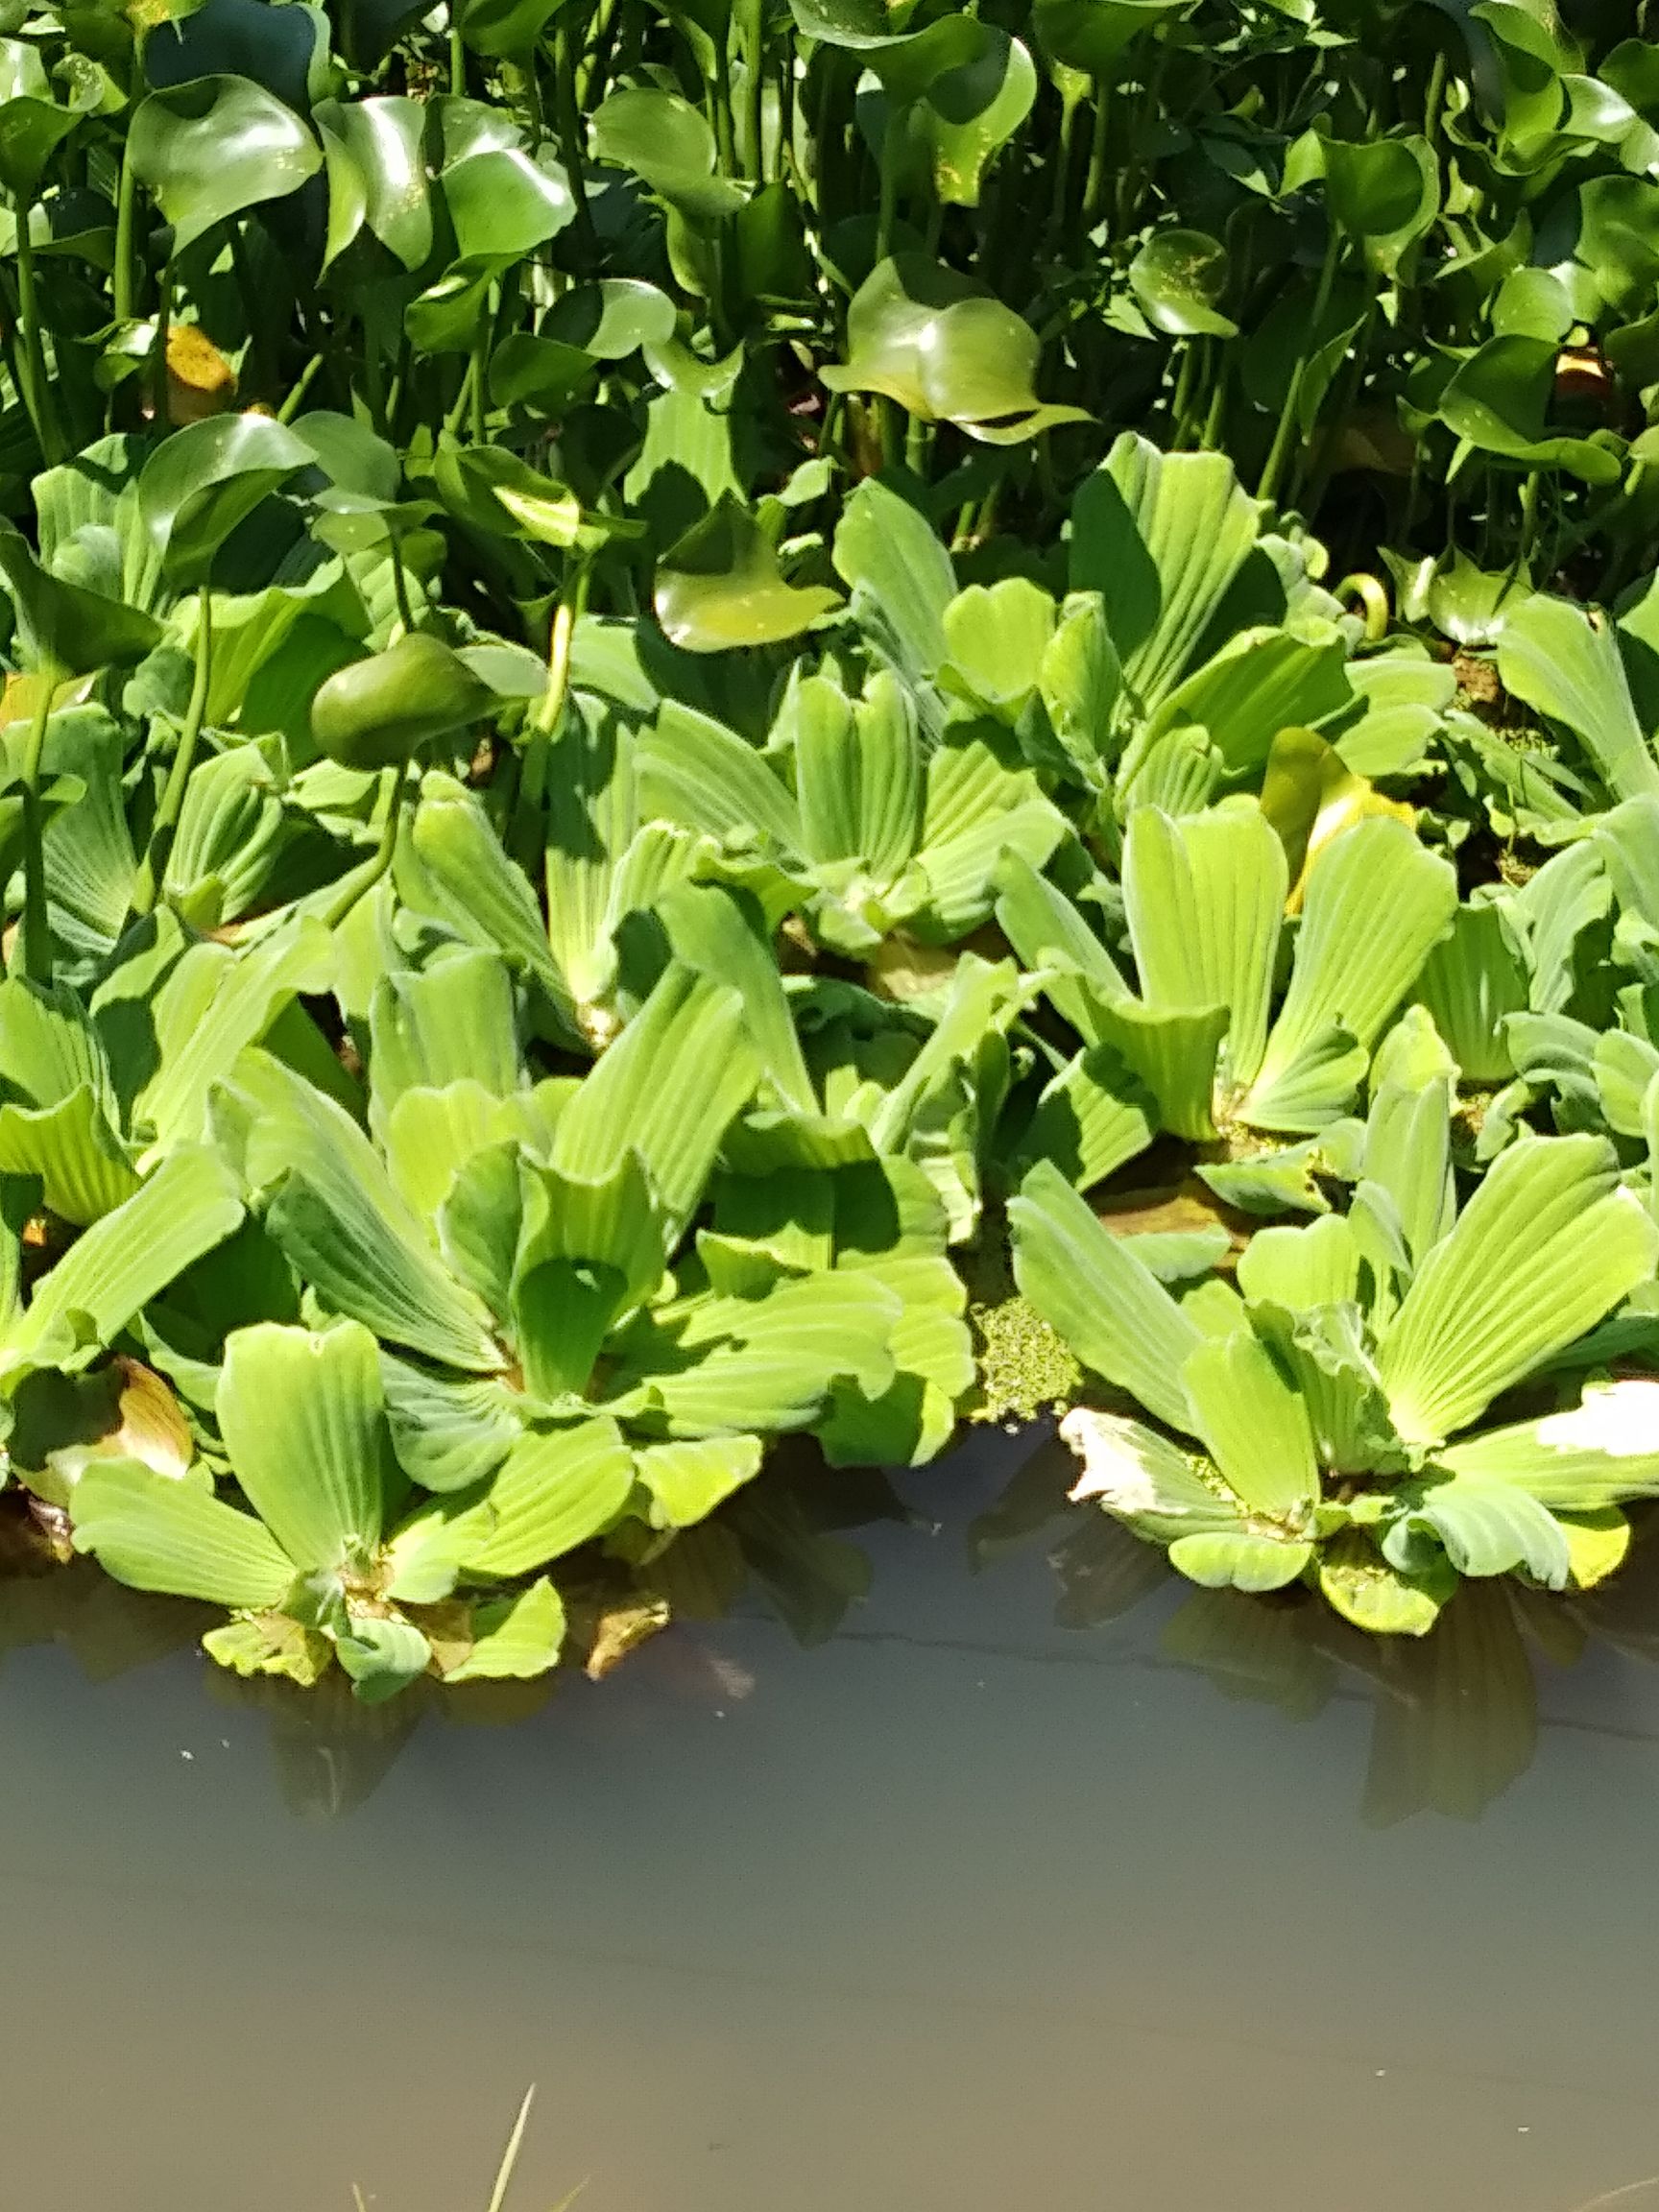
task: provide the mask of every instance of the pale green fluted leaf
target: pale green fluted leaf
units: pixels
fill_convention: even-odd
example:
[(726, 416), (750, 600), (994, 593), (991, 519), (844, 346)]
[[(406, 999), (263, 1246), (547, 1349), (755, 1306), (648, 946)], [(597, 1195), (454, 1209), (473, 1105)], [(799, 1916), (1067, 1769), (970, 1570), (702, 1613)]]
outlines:
[(426, 969), (385, 972), (376, 979), (370, 1009), (370, 1060), (372, 1105), (375, 1118), (383, 1117), (408, 1089), (441, 1090), (466, 1080), (502, 1098), (516, 1091), (524, 1080), (511, 980), (504, 961), (493, 951), (471, 947), (452, 950)]
[(652, 1526), (672, 1528), (689, 1527), (704, 1519), (759, 1470), (762, 1455), (761, 1438), (751, 1433), (667, 1442), (644, 1447), (634, 1455), (637, 1479), (650, 1494)]
[(745, 1032), (744, 1001), (738, 992), (675, 959), (664, 970), (641, 1009), (595, 1068), (559, 1119), (551, 1160), (560, 1172), (587, 1182), (604, 1181), (628, 1150), (637, 1154), (676, 1235), (697, 1206), (729, 1124), (754, 1094), (761, 1064)]
[(571, 1427), (527, 1433), (515, 1444), (493, 1478), (474, 1501), (462, 1496), (427, 1510), (450, 1518), (456, 1551), (466, 1574), (483, 1579), (529, 1574), (607, 1530), (621, 1512), (634, 1483), (634, 1459), (613, 1421), (597, 1417)]
[(75, 1549), (96, 1556), (108, 1574), (132, 1587), (254, 1610), (279, 1604), (296, 1579), (296, 1568), (259, 1520), (229, 1505), (197, 1483), (163, 1476), (135, 1459), (93, 1459), (74, 1487), (72, 1504)]
[(1396, 1425), (1408, 1443), (1437, 1443), (1472, 1422), (1497, 1395), (1594, 1326), (1655, 1268), (1659, 1233), (1633, 1193), (1620, 1186), (1617, 1157), (1605, 1140), (1579, 1135), (1520, 1141), (1497, 1158), (1450, 1234), (1429, 1253), (1381, 1343), (1378, 1367)]
[(263, 1198), (266, 1229), (330, 1308), (372, 1328), (377, 1335), (451, 1366), (485, 1372), (503, 1365), (483, 1304), (463, 1287), (437, 1257), (421, 1218), (397, 1190), (373, 1147), (343, 1108), (257, 1047), (242, 1055), (215, 1116), (228, 1138), (235, 1122), (249, 1186)]
[(1456, 1576), (1443, 1559), (1436, 1569), (1424, 1561), (1409, 1575), (1387, 1563), (1358, 1532), (1350, 1532), (1327, 1545), (1321, 1551), (1318, 1571), (1320, 1591), (1341, 1618), (1368, 1633), (1424, 1635), (1433, 1626), (1444, 1605), (1456, 1588)]
[(45, 1207), (64, 1220), (83, 1228), (109, 1213), (136, 1191), (139, 1180), (90, 1086), (84, 1084), (55, 1104), (38, 1110), (10, 1104), (0, 1108), (0, 1174), (39, 1176)]
[(580, 1042), (568, 989), (553, 957), (535, 897), (525, 874), (512, 862), (478, 802), (451, 778), (434, 773), (427, 776), (397, 867), (397, 880), (410, 904), (445, 922), (469, 944), (498, 954), (536, 986), (575, 1042)]
[(148, 1132), (157, 1148), (203, 1138), (211, 1085), (228, 1074), (241, 1050), (263, 1038), (279, 1013), (298, 994), (320, 992), (332, 980), (333, 964), (329, 933), (314, 917), (301, 916), (241, 952), (208, 941), (191, 946), (170, 974), (154, 1002), (157, 1066), (132, 1107), (133, 1127)]
[(385, 1118), (381, 1135), (386, 1165), (397, 1192), (417, 1216), (433, 1221), (449, 1196), (457, 1174), (479, 1151), (509, 1140), (517, 1131), (509, 1104), (478, 1082), (459, 1079), (439, 1090), (419, 1087), (403, 1090)]
[(1236, 1330), (1208, 1339), (1189, 1354), (1181, 1368), (1181, 1384), (1192, 1408), (1194, 1426), (1225, 1481), (1250, 1512), (1302, 1528), (1319, 1494), (1319, 1478), (1307, 1408), (1264, 1344), (1248, 1332)]
[(1383, 1538), (1383, 1553), (1395, 1565), (1407, 1570), (1419, 1563), (1418, 1540), (1424, 1530), (1431, 1531), (1458, 1574), (1471, 1576), (1496, 1575), (1522, 1569), (1548, 1589), (1564, 1589), (1571, 1572), (1571, 1552), (1566, 1532), (1546, 1508), (1524, 1490), (1503, 1482), (1461, 1477), (1414, 1486), (1409, 1506)]
[(1599, 839), (1592, 836), (1568, 846), (1554, 855), (1516, 893), (1514, 903), (1527, 931), (1528, 1002), (1534, 1012), (1564, 1012), (1580, 985), (1577, 965), (1580, 940), (1609, 913), (1613, 894)]
[(633, 738), (613, 709), (585, 693), (565, 715), (546, 754), (547, 815), (543, 862), (551, 951), (578, 1012), (597, 1005), (613, 984), (616, 955), (611, 933), (627, 905), (617, 906), (617, 879), (639, 826)]
[(184, 1147), (171, 1154), (130, 1199), (88, 1228), (37, 1285), (25, 1316), (11, 1332), (10, 1351), (24, 1358), (78, 1335), (82, 1319), (97, 1343), (107, 1344), (184, 1269), (228, 1238), (243, 1219), (244, 1206), (230, 1170), (218, 1155), (204, 1148)]
[(1563, 599), (1539, 594), (1506, 613), (1498, 643), (1498, 669), (1505, 689), (1571, 732), (1584, 747), (1599, 777), (1617, 801), (1659, 792), (1659, 766), (1647, 740), (1631, 694), (1616, 631), (1606, 619)]
[(394, 1453), (409, 1479), (435, 1493), (470, 1488), (492, 1475), (522, 1430), (521, 1396), (493, 1378), (455, 1380), (408, 1363), (382, 1350), (381, 1377)]
[(1166, 1545), (1185, 1536), (1237, 1532), (1242, 1527), (1242, 1509), (1212, 1465), (1138, 1421), (1081, 1407), (1070, 1411), (1061, 1422), (1059, 1434), (1082, 1462), (1082, 1471), (1070, 1495), (1074, 1502), (1095, 1501), (1143, 1537)]
[(1087, 1048), (1051, 1079), (1041, 1094), (1020, 1144), (1019, 1161), (1047, 1160), (1057, 1166), (1076, 1190), (1089, 1190), (1151, 1143), (1159, 1121), (1152, 1098), (1115, 1046), (1103, 1045)]
[(806, 677), (793, 688), (786, 712), (793, 728), (796, 784), (804, 853), (816, 864), (858, 860), (878, 886), (894, 883), (913, 855), (921, 835), (925, 758), (914, 704), (892, 671), (881, 669), (869, 680), (863, 697), (854, 703), (824, 677)]
[(349, 1615), (348, 1625), (335, 1633), (332, 1640), (339, 1664), (351, 1680), (355, 1696), (366, 1704), (384, 1702), (401, 1692), (427, 1671), (432, 1656), (430, 1646), (421, 1631), (401, 1618), (356, 1613)]
[(1647, 1124), (1645, 1103), (1655, 1075), (1659, 1073), (1659, 1050), (1646, 1039), (1622, 1030), (1607, 1031), (1597, 1039), (1592, 1065), (1607, 1126), (1613, 1133), (1633, 1137), (1645, 1136)]
[(1129, 997), (1129, 988), (1113, 957), (1076, 904), (1017, 851), (1004, 853), (997, 872), (997, 920), (1024, 970), (1044, 972), (1044, 993), (1088, 1045), (1103, 1042), (1097, 1023), (1099, 1008)]
[(864, 1272), (821, 1273), (777, 1281), (757, 1296), (699, 1295), (642, 1315), (620, 1341), (608, 1405), (620, 1415), (659, 1425), (672, 1437), (697, 1437), (747, 1431), (773, 1433), (808, 1428), (828, 1409), (837, 1386), (852, 1382), (872, 1400), (890, 1387), (896, 1371), (892, 1338), (902, 1313), (901, 1300), (877, 1278)]
[(970, 933), (988, 918), (995, 902), (998, 865), (1004, 854), (1018, 854), (1035, 868), (1046, 863), (1066, 832), (1066, 823), (1029, 771), (1005, 768), (989, 746), (978, 739), (938, 746), (928, 762), (918, 864), (928, 888), (925, 933), (950, 942)]
[(74, 993), (62, 984), (45, 985), (13, 974), (0, 983), (0, 1096), (36, 1107), (54, 1106), (83, 1088), (87, 1090), (109, 1121), (117, 1118), (112, 1083), (105, 1049), (96, 1028)]
[(1450, 934), (1431, 949), (1419, 980), (1418, 993), (1466, 1081), (1479, 1085), (1502, 1085), (1515, 1072), (1503, 1024), (1509, 1015), (1528, 1009), (1529, 973), (1517, 928), (1503, 902), (1494, 901), (1458, 907)]
[(1277, 736), (1285, 730), (1309, 728), (1338, 712), (1350, 699), (1343, 640), (1332, 625), (1321, 623), (1306, 637), (1279, 628), (1259, 627), (1242, 631), (1166, 694), (1148, 729), (1152, 738), (1181, 727), (1202, 727), (1220, 759), (1229, 780), (1260, 773)]
[(522, 1224), (509, 1292), (514, 1335), (528, 1390), (548, 1402), (586, 1391), (604, 1340), (622, 1319), (658, 1289), (665, 1262), (664, 1228), (637, 1155), (625, 1152), (606, 1175), (589, 1180), (563, 1175), (552, 1167), (521, 1159)]
[(1188, 1579), (1207, 1588), (1233, 1588), (1255, 1595), (1279, 1590), (1298, 1578), (1314, 1556), (1314, 1547), (1310, 1542), (1278, 1539), (1259, 1534), (1230, 1531), (1181, 1536), (1169, 1546), (1169, 1564)]
[(943, 614), (958, 589), (950, 557), (926, 517), (889, 486), (876, 478), (865, 478), (847, 500), (833, 538), (833, 563), (852, 593), (851, 607), (859, 626), (887, 660), (912, 679), (933, 675), (950, 654)]
[(817, 1111), (818, 1102), (801, 1048), (769, 936), (756, 904), (725, 886), (685, 881), (662, 892), (654, 906), (675, 958), (717, 984), (737, 990), (743, 1005), (743, 1033), (758, 1056), (763, 1073), (784, 1107), (806, 1115)]
[(1202, 1340), (1200, 1331), (1133, 1253), (1132, 1240), (1114, 1238), (1050, 1162), (1034, 1166), (1008, 1206), (1015, 1277), (1022, 1293), (1086, 1366), (1132, 1394), (1167, 1426), (1192, 1431), (1194, 1415), (1181, 1378), (1182, 1365)]
[(1415, 1089), (1390, 1080), (1375, 1092), (1366, 1122), (1362, 1166), (1365, 1179), (1387, 1192), (1397, 1211), (1402, 1238), (1413, 1265), (1420, 1264), (1427, 1252), (1451, 1231), (1456, 1211), (1451, 1149), (1451, 1119), (1455, 1102), (1454, 1084), (1442, 1074)]
[(717, 837), (752, 841), (757, 832), (789, 856), (800, 852), (802, 839), (800, 814), (794, 798), (764, 757), (732, 730), (676, 700), (663, 700), (653, 724), (637, 737), (635, 757), (641, 813), (666, 819)]
[(1640, 796), (1616, 806), (1597, 821), (1590, 842), (1598, 849), (1621, 910), (1652, 929), (1659, 929), (1659, 796)]
[(229, 1333), (216, 1400), (219, 1426), (238, 1484), (281, 1547), (300, 1570), (334, 1572), (368, 1559), (379, 1544), (384, 1522), (384, 1487), (389, 1442), (375, 1340), (367, 1328), (349, 1321), (321, 1334), (276, 1324), (259, 1324)]
[(1331, 1214), (1300, 1227), (1271, 1226), (1257, 1231), (1238, 1257), (1236, 1279), (1239, 1290), (1247, 1302), (1276, 1305), (1294, 1312), (1352, 1301), (1358, 1293), (1359, 1253), (1347, 1217)]
[(1116, 1050), (1155, 1103), (1157, 1126), (1192, 1142), (1211, 1142), (1215, 1136), (1213, 1113), (1220, 1055), (1224, 1052), (1230, 1016), (1226, 1006), (1150, 1007), (1129, 998), (1101, 1009), (1096, 1020), (1103, 1045)]
[(1456, 906), (1456, 877), (1447, 861), (1427, 852), (1405, 825), (1390, 818), (1368, 818), (1337, 837), (1310, 873), (1295, 950), (1291, 982), (1254, 1082), (1238, 1109), (1241, 1118), (1265, 1128), (1316, 1129), (1344, 1112), (1352, 1096), (1353, 1047), (1360, 1054), (1360, 1070), (1381, 1031), (1417, 978), (1430, 950), (1450, 925)]
[(1284, 847), (1259, 807), (1225, 806), (1175, 819), (1154, 807), (1136, 809), (1126, 831), (1123, 874), (1125, 905), (1144, 998), (1153, 1009), (1227, 1008), (1230, 1022), (1226, 1059), (1229, 1081), (1241, 1086), (1252, 1081), (1262, 1061), (1281, 920), (1288, 885)]
[(958, 960), (935, 1025), (913, 1061), (867, 1119), (871, 1138), (878, 1153), (900, 1153), (928, 1113), (929, 1104), (958, 1070), (974, 1070), (989, 1039), (1004, 1037), (1025, 1003), (1022, 978), (1011, 962), (987, 963), (970, 952)]
[(1436, 1455), (1436, 1463), (1454, 1475), (1514, 1484), (1556, 1512), (1591, 1512), (1623, 1501), (1659, 1494), (1659, 1382), (1627, 1378), (1586, 1391), (1579, 1406), (1539, 1419), (1481, 1432), (1446, 1448)]
[(1100, 590), (1129, 695), (1142, 715), (1150, 713), (1190, 665), (1212, 619), (1258, 540), (1260, 512), (1240, 488), (1232, 466), (1221, 454), (1162, 453), (1141, 437), (1125, 433), (1073, 500), (1070, 582), (1072, 589)]
[(543, 1576), (514, 1597), (475, 1602), (469, 1611), (469, 1645), (463, 1657), (448, 1659), (441, 1649), (438, 1669), (445, 1682), (533, 1678), (556, 1667), (565, 1638), (566, 1622), (564, 1605), (553, 1584)]

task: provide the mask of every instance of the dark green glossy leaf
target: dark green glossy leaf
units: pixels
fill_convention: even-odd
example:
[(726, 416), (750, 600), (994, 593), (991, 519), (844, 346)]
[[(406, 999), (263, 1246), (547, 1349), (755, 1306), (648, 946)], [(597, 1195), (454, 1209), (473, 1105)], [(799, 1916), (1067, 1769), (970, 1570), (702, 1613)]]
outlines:
[(314, 461), (313, 450), (301, 439), (268, 416), (248, 413), (214, 417), (180, 430), (158, 446), (141, 469), (137, 489), (138, 511), (166, 573), (180, 589), (203, 583), (223, 542), (273, 491)]
[(143, 42), (144, 72), (152, 87), (164, 91), (205, 77), (232, 77), (252, 81), (301, 114), (306, 111), (325, 83), (329, 35), (328, 19), (322, 7), (291, 1), (276, 7), (264, 0), (204, 0), (204, 4), (156, 24)]
[(259, 204), (292, 194), (322, 167), (323, 156), (311, 134), (291, 108), (261, 86), (238, 76), (213, 75), (149, 95), (135, 110), (129, 133), (128, 156), (138, 178), (152, 191), (173, 230), (175, 252), (184, 248), (218, 224)]
[(1108, 78), (1130, 44), (1156, 29), (1159, 23), (1189, 9), (1194, 0), (1035, 0), (1034, 18), (1041, 43), (1053, 60), (1096, 78)]
[(1560, 467), (1592, 486), (1617, 483), (1622, 469), (1616, 445), (1550, 432), (1546, 420), (1555, 386), (1556, 348), (1546, 340), (1508, 334), (1491, 339), (1456, 370), (1442, 395), (1438, 410), (1441, 421), (1481, 452), (1528, 468)]
[(1439, 210), (1440, 195), (1438, 168), (1432, 150), (1421, 135), (1350, 142), (1333, 138), (1321, 141), (1328, 204), (1338, 227), (1358, 243), (1370, 269), (1392, 275), (1407, 248), (1426, 233)]
[(349, 102), (326, 101), (317, 108), (314, 118), (323, 142), (330, 204), (325, 264), (331, 263), (365, 228), (410, 272), (421, 267), (433, 250), (434, 223), (421, 145), (426, 114), (421, 103), (402, 97), (386, 97)]
[(1088, 420), (1084, 409), (1041, 403), (1033, 388), (1041, 346), (1030, 326), (981, 285), (922, 255), (908, 254), (881, 262), (850, 304), (848, 322), (849, 363), (819, 372), (830, 390), (883, 393), (925, 421), (948, 421), (986, 444), (1014, 444), (1062, 422)]

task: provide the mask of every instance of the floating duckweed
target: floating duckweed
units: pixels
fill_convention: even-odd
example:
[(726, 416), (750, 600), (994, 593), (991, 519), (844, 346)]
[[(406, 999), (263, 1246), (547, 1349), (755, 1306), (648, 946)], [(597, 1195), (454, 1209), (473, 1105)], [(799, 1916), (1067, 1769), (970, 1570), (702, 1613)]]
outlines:
[(986, 1254), (969, 1266), (969, 1330), (973, 1331), (977, 1387), (965, 1411), (969, 1420), (1033, 1420), (1046, 1411), (1064, 1411), (1082, 1387), (1084, 1371), (1064, 1339), (1017, 1290), (1005, 1258)]

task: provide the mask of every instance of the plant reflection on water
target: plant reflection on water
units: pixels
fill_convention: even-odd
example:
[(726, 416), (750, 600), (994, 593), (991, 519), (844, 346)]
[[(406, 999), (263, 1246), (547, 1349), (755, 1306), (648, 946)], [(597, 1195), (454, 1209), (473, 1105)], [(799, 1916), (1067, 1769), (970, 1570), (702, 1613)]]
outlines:
[[(1095, 1663), (1090, 1635), (1158, 1600), (1166, 1611), (1148, 1647), (1111, 1661), (1193, 1671), (1226, 1698), (1270, 1706), (1291, 1720), (1310, 1721), (1336, 1702), (1370, 1701), (1370, 1749), (1359, 1816), (1382, 1828), (1422, 1812), (1474, 1821), (1527, 1771), (1538, 1747), (1540, 1675), (1576, 1666), (1598, 1642), (1629, 1658), (1659, 1660), (1659, 1541), (1639, 1542), (1623, 1575), (1581, 1598), (1562, 1599), (1503, 1581), (1466, 1585), (1428, 1638), (1368, 1638), (1297, 1588), (1263, 1599), (1180, 1583), (1157, 1552), (1102, 1513), (1067, 1503), (1076, 1462), (1051, 1436), (1010, 1444), (1019, 1462), (995, 1499), (960, 1530), (947, 1530), (973, 1573), (1044, 1545), (1053, 1579), (1053, 1623), (1077, 1635), (1076, 1662)], [(632, 1666), (650, 1686), (745, 1695), (743, 1671), (703, 1646), (699, 1631), (736, 1611), (774, 1616), (803, 1647), (859, 1633), (856, 1613), (877, 1570), (857, 1533), (922, 1522), (881, 1474), (827, 1469), (802, 1450), (656, 1558), (632, 1567), (596, 1559), (576, 1618), (590, 1674)], [(580, 1671), (573, 1661), (554, 1676), (421, 1694), (373, 1707), (353, 1698), (344, 1678), (328, 1678), (304, 1695), (277, 1679), (244, 1680), (204, 1666), (204, 1681), (214, 1701), (262, 1712), (284, 1802), (299, 1816), (327, 1819), (348, 1814), (371, 1797), (423, 1719), (460, 1727), (511, 1728), (544, 1708)], [(86, 1679), (99, 1682), (197, 1647), (208, 1609), (123, 1587), (84, 1561), (57, 1564), (14, 1512), (0, 1525), (0, 1654), (51, 1644), (66, 1648)], [(949, 1512), (949, 1467), (928, 1487)], [(881, 1572), (902, 1573), (902, 1537)], [(1027, 1656), (1066, 1663), (1066, 1645)]]

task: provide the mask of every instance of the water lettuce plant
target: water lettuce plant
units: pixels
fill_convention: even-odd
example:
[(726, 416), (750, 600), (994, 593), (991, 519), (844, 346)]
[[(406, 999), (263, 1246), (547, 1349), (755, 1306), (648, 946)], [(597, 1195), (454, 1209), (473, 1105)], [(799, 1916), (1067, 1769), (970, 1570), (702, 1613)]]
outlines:
[[(1582, 1387), (1583, 1372), (1605, 1357), (1593, 1333), (1654, 1274), (1655, 1228), (1605, 1139), (1586, 1134), (1518, 1139), (1459, 1206), (1451, 1138), (1454, 1071), (1428, 1022), (1401, 1024), (1380, 1058), (1345, 1212), (1257, 1231), (1238, 1257), (1233, 1282), (1211, 1271), (1203, 1252), (1138, 1254), (1135, 1238), (1115, 1238), (1048, 1162), (1033, 1166), (1010, 1207), (1018, 1281), (1097, 1379), (1130, 1392), (1160, 1425), (1080, 1406), (1062, 1428), (1084, 1466), (1075, 1496), (1096, 1499), (1199, 1583), (1269, 1591), (1305, 1575), (1359, 1626), (1422, 1633), (1461, 1576), (1520, 1573), (1550, 1589), (1589, 1585), (1616, 1565), (1630, 1538), (1623, 1504), (1652, 1494), (1659, 1476), (1659, 1383), (1637, 1376)], [(1496, 1401), (1510, 1401), (1518, 1418), (1482, 1426)]]

